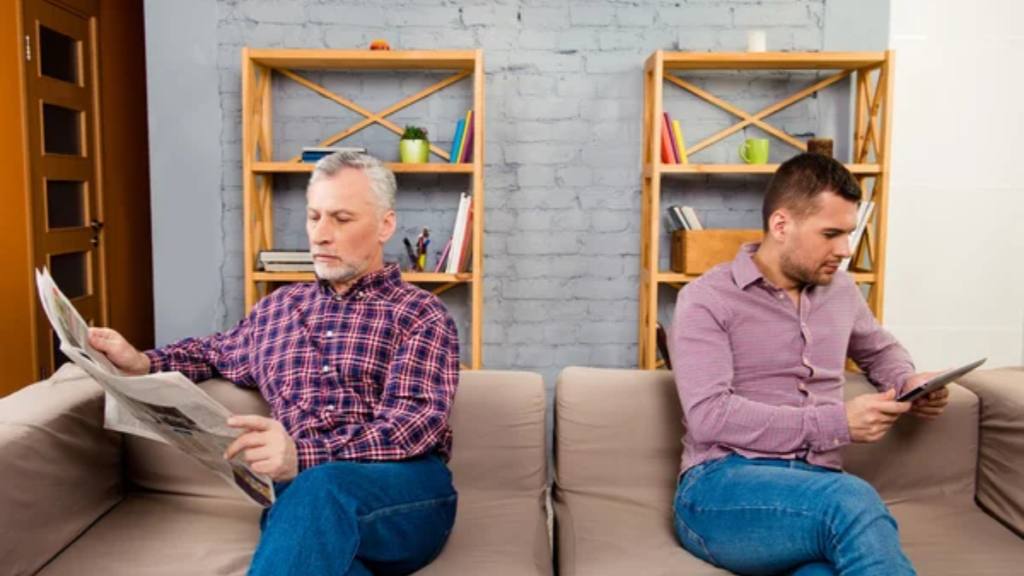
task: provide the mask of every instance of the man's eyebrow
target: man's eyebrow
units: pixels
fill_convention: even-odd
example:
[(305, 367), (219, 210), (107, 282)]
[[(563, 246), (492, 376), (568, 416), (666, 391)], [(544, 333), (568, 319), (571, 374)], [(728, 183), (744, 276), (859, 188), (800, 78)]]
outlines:
[(852, 233), (857, 228), (853, 227), (847, 228), (842, 228), (830, 227), (824, 229), (824, 233)]

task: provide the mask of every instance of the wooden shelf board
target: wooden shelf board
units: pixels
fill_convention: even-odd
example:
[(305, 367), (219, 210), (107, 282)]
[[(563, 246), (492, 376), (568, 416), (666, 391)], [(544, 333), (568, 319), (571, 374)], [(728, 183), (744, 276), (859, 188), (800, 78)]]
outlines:
[(255, 63), (275, 68), (298, 69), (369, 70), (474, 70), (479, 52), (475, 50), (394, 50), (386, 51), (315, 49), (249, 49), (249, 56)]
[[(473, 273), (448, 274), (438, 273), (420, 273), (402, 272), (403, 280), (414, 283), (468, 283), (473, 281)], [(253, 280), (259, 282), (315, 282), (315, 275), (311, 272), (275, 272), (255, 271), (253, 275)]]
[(664, 52), (663, 57), (665, 70), (855, 70), (883, 65), (886, 53), (842, 53), (836, 52), (810, 53), (701, 53)]
[[(475, 163), (460, 163), (456, 164), (437, 162), (435, 163), (409, 164), (403, 163), (384, 163), (395, 173), (448, 174), (473, 174)], [(311, 173), (316, 163), (288, 162), (254, 162), (252, 166), (252, 172), (259, 174), (290, 173)]]
[[(779, 164), (748, 165), (744, 164), (692, 164), (688, 165), (670, 164), (660, 164), (660, 172), (664, 175), (695, 174), (772, 174), (779, 168)], [(881, 174), (881, 166), (877, 164), (844, 164), (852, 174)], [(649, 173), (653, 172), (653, 167), (646, 166), (644, 172)]]

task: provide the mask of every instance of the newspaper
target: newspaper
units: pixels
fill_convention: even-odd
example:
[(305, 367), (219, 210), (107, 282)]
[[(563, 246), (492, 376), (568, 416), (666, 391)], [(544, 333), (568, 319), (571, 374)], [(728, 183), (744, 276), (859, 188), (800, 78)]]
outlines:
[(267, 508), (276, 500), (270, 477), (253, 471), (240, 453), (229, 461), (222, 457), (229, 446), (242, 432), (226, 425), (231, 412), (178, 372), (166, 372), (141, 376), (127, 376), (115, 367), (104, 354), (94, 349), (88, 341), (88, 325), (56, 285), (46, 268), (36, 271), (37, 288), (44, 310), (61, 342), (60, 349), (69, 359), (93, 377), (106, 393), (105, 428), (145, 437), (174, 446), (219, 476), (252, 501)]

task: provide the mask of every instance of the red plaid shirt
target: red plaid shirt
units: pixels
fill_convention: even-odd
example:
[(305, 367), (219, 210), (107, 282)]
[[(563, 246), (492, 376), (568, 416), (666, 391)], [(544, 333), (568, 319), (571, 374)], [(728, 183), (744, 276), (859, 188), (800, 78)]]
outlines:
[(245, 319), (231, 330), (204, 338), (190, 338), (148, 353), (152, 371), (178, 371), (195, 382), (219, 376), (245, 387), (258, 388), (270, 404), (273, 417), (282, 423), (296, 443), (300, 470), (334, 460), (394, 461), (434, 452), (447, 460), (452, 446), (447, 419), (460, 373), (458, 333), (449, 312), (437, 297), (403, 281), (398, 267), (393, 265), (361, 277), (344, 294), (337, 294), (324, 282), (294, 284), (276, 291), (259, 302)]

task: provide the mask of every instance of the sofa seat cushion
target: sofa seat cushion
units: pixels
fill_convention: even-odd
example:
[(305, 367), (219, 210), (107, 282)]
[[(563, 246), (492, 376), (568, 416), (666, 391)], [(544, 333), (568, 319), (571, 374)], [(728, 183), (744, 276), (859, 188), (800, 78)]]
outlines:
[(472, 490), (462, 490), (459, 494), (457, 516), (453, 531), (441, 553), (434, 562), (415, 574), (422, 576), (485, 575), (490, 576), (551, 576), (553, 570), (543, 497), (519, 493)]
[(693, 556), (680, 545), (674, 532), (671, 503), (673, 494), (665, 493), (665, 501), (660, 505), (589, 495), (568, 494), (562, 491), (556, 504), (557, 539), (556, 546), (559, 556), (560, 575), (567, 576), (715, 576), (731, 574)]
[(890, 511), (898, 523), (904, 550), (919, 574), (983, 574), (987, 576), (1020, 575), (1024, 566), (1024, 541), (979, 508), (973, 504), (913, 501), (888, 504)]
[(247, 570), (260, 535), (259, 524), (260, 508), (236, 501), (209, 498), (140, 493), (132, 493), (39, 572), (38, 576), (164, 576), (172, 574), (187, 574), (195, 576), (243, 576)]

